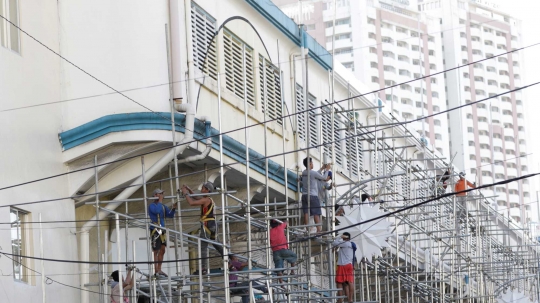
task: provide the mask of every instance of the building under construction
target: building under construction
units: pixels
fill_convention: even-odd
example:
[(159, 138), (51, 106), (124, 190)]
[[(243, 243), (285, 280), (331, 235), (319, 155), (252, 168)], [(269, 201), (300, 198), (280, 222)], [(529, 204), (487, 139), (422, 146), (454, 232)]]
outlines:
[[(31, 293), (56, 302), (66, 298), (51, 290), (72, 286), (66, 296), (82, 302), (107, 302), (112, 299), (107, 277), (115, 270), (126, 276), (125, 264), (135, 265), (134, 288), (125, 294), (134, 302), (238, 302), (247, 295), (251, 302), (334, 302), (343, 299), (335, 285), (336, 255), (330, 240), (347, 230), (358, 247), (354, 289), (354, 302), (522, 302), (538, 300), (538, 250), (530, 235), (479, 189), (468, 191), (466, 198), (457, 198), (452, 191), (460, 168), (453, 166), (453, 155), (443, 155), (417, 133), (432, 116), (407, 122), (394, 115), (392, 101), (382, 101), (361, 83), (309, 35), (268, 0), (196, 0), (145, 5), (129, 3), (130, 12), (147, 11), (146, 25), (129, 30), (118, 24), (140, 24), (140, 15), (127, 13), (101, 20), (126, 36), (118, 49), (108, 48), (116, 69), (130, 68), (118, 78), (100, 79), (84, 66), (102, 65), (99, 56), (84, 58), (74, 50), (84, 46), (95, 48), (84, 39), (63, 39), (58, 53), (72, 61), (59, 60), (64, 71), (60, 77), (62, 98), (73, 99), (90, 85), (105, 85), (115, 92), (102, 94), (90, 102), (58, 105), (62, 116), (58, 133), (64, 177), (52, 182), (70, 197), (70, 203), (56, 204), (61, 211), (52, 212), (40, 203), (24, 205), (24, 200), (11, 206), (13, 251), (3, 250), (2, 266), (13, 266), (14, 280), (41, 287)], [(305, 157), (313, 158), (316, 168), (331, 163), (334, 185), (323, 208), (322, 234), (312, 234), (313, 223), (303, 224), (300, 204), (300, 177)], [(164, 205), (178, 205), (176, 215), (166, 221), (167, 248), (163, 268), (167, 276), (154, 276), (149, 230), (148, 205), (155, 201), (151, 194), (157, 187), (165, 191)], [(191, 207), (179, 190), (183, 184), (197, 190), (209, 180), (217, 189), (209, 194), (216, 206), (217, 239), (211, 240), (199, 237), (201, 208)], [(268, 229), (271, 220), (288, 221), (287, 236), (290, 247), (299, 256), (292, 275), (278, 276), (273, 264)], [(84, 33), (81, 26), (104, 8), (98, 5), (78, 6), (66, 3), (59, 9), (62, 38)], [(76, 233), (76, 238), (65, 231), (65, 243), (78, 249), (56, 249), (49, 225), (36, 223), (40, 221), (64, 220)], [(229, 283), (229, 254), (234, 254), (249, 264), (237, 274), (246, 283), (232, 288)], [(139, 56), (122, 58), (122, 48), (142, 40)], [(225, 249), (223, 257), (210, 247), (209, 259), (200, 258), (203, 241)], [(35, 185), (45, 203), (55, 191)], [(114, 37), (105, 29), (98, 40), (112, 42)], [(61, 260), (71, 260), (77, 265), (57, 265)], [(362, 194), (370, 194), (374, 201), (361, 201)], [(342, 206), (344, 214), (336, 217), (335, 206)], [(448, 170), (449, 178), (444, 185), (440, 178)], [(417, 81), (429, 78), (429, 69)], [(85, 70), (85, 77), (73, 74)]]

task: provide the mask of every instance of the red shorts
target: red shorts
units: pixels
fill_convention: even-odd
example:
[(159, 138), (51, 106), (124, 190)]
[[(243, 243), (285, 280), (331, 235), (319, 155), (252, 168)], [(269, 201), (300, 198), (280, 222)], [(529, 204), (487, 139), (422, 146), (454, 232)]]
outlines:
[(353, 273), (353, 268), (352, 264), (349, 264), (345, 265), (338, 265), (337, 268), (336, 279), (336, 283), (343, 283), (347, 282), (352, 283), (354, 282)]

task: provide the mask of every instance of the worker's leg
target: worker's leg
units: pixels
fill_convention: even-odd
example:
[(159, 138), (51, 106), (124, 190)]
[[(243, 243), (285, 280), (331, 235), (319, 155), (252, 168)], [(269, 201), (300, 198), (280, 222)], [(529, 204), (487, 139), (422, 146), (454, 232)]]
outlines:
[[(281, 255), (282, 259), (286, 261), (290, 264), (291, 267), (294, 267), (297, 260), (297, 255), (292, 250), (288, 249), (284, 249), (283, 251), (282, 249)], [(294, 270), (291, 270), (290, 274), (293, 275), (294, 275)]]
[[(339, 289), (337, 293), (338, 296), (342, 296), (343, 294), (343, 284), (341, 283), (336, 283), (337, 290), (338, 289)], [(337, 300), (338, 303), (341, 303), (342, 301), (341, 297), (340, 299)]]
[[(200, 256), (202, 264), (203, 273), (207, 270), (209, 262), (208, 257), (208, 252), (207, 247), (208, 249), (208, 242), (204, 241), (201, 240), (201, 254)], [(203, 225), (201, 225), (201, 228), (199, 236), (202, 239), (207, 239), (207, 235), (204, 229)]]
[[(273, 251), (274, 268), (277, 269), (282, 269), (284, 264), (283, 261), (281, 254), (281, 252), (284, 250)], [(282, 276), (283, 271), (278, 271), (277, 274), (278, 276)], [(279, 283), (283, 283), (283, 280), (280, 278), (278, 279)]]
[(314, 221), (316, 225), (316, 229), (317, 233), (320, 233), (322, 229), (320, 217), (322, 213), (320, 202), (318, 196), (310, 196), (310, 215), (314, 216)]
[(164, 257), (164, 256), (166, 249), (166, 243), (167, 242), (163, 243), (160, 250), (158, 254), (158, 268), (157, 273), (163, 272), (162, 271), (162, 264)]
[(351, 295), (349, 282), (345, 282), (344, 284), (343, 282), (343, 288), (344, 292), (347, 297), (348, 302), (352, 302), (352, 300)]

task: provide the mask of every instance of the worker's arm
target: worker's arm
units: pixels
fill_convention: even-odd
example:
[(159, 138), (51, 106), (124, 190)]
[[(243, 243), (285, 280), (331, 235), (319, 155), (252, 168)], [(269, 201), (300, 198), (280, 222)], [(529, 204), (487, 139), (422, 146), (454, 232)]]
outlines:
[(467, 184), (472, 188), (476, 188), (476, 186), (472, 183), (468, 181), (467, 180)]
[(211, 199), (207, 197), (202, 197), (198, 199), (195, 199), (188, 195), (185, 195), (185, 197), (190, 206), (197, 206), (206, 205), (211, 203)]
[(176, 210), (177, 205), (175, 202), (172, 207), (172, 209), (169, 209), (167, 206), (163, 205), (165, 209), (165, 216), (171, 218), (173, 218)]
[(321, 180), (326, 181), (326, 180), (328, 176), (328, 171), (324, 171), (326, 172), (323, 174), (320, 173), (316, 171), (310, 171), (310, 175), (311, 174), (316, 178), (314, 179)]

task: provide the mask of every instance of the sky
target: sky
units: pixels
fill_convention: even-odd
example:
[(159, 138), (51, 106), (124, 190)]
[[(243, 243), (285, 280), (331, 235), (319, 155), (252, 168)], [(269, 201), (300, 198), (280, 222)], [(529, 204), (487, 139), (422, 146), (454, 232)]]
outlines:
[[(538, 134), (540, 133), (540, 118), (535, 116), (540, 112), (540, 103), (536, 96), (540, 96), (540, 85), (523, 90), (524, 98), (525, 114), (527, 134), (527, 153), (531, 154), (528, 159), (529, 161), (529, 173), (535, 173), (540, 172), (540, 142)], [(540, 35), (538, 31), (540, 27), (540, 1), (536, 0), (499, 0), (493, 1), (499, 4), (502, 11), (507, 11), (510, 15), (522, 20), (523, 38), (523, 47), (528, 46), (533, 44), (540, 43)], [(540, 60), (538, 60), (538, 54), (540, 54), (540, 44), (522, 51), (525, 65), (520, 67), (525, 73), (522, 78), (522, 85), (531, 84), (535, 82), (540, 82)], [(540, 189), (540, 177), (534, 177), (531, 181), (531, 202), (536, 200), (536, 192), (532, 192)], [(533, 211), (536, 205), (533, 204)]]

